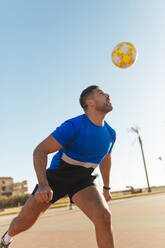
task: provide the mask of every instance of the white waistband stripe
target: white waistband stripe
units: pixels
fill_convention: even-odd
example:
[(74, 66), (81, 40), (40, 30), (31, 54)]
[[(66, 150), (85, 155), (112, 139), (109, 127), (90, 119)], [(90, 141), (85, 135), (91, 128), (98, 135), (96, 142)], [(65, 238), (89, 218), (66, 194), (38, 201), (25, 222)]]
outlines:
[(100, 164), (91, 163), (87, 162), (83, 162), (75, 160), (69, 157), (64, 153), (63, 154), (61, 158), (66, 162), (70, 164), (75, 165), (82, 166), (88, 168), (95, 168)]

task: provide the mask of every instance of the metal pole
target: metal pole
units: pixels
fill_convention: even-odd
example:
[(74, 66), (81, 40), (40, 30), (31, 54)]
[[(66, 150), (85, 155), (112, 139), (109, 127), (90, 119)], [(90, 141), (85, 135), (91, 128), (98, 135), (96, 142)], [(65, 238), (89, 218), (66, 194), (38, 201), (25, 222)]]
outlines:
[(151, 190), (149, 182), (148, 174), (145, 160), (143, 148), (141, 137), (138, 135), (138, 137), (141, 149), (142, 153), (143, 160), (145, 171), (147, 182), (148, 188), (148, 192), (151, 192)]

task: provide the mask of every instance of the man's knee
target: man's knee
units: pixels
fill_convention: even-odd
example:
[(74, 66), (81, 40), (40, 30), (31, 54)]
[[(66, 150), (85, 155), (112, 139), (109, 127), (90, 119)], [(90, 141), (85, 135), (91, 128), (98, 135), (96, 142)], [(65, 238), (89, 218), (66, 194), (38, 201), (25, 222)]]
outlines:
[(102, 209), (102, 210), (97, 212), (94, 219), (94, 223), (95, 225), (99, 225), (104, 226), (102, 225), (109, 227), (111, 226), (111, 213), (108, 209), (104, 208), (106, 209)]

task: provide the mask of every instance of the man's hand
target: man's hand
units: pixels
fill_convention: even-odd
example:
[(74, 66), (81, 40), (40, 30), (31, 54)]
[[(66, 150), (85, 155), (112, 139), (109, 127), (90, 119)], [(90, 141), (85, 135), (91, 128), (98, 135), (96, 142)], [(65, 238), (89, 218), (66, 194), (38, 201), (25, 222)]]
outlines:
[(53, 196), (53, 192), (49, 185), (39, 185), (37, 190), (35, 194), (35, 198), (39, 201), (44, 203), (45, 202), (47, 203), (51, 201)]
[(103, 189), (103, 194), (106, 201), (108, 202), (113, 199), (112, 198), (112, 197), (109, 190)]

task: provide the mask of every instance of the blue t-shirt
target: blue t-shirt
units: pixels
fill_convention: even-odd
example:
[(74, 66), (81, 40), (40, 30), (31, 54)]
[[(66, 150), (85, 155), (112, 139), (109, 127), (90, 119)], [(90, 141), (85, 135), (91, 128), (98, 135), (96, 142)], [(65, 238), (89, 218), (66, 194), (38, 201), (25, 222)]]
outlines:
[(87, 162), (96, 164), (100, 164), (104, 157), (109, 153), (111, 153), (114, 143), (116, 139), (116, 134), (115, 130), (108, 125), (106, 121), (104, 121), (104, 126), (97, 126), (93, 123), (90, 120), (86, 114), (81, 115), (76, 117), (68, 120), (64, 122), (61, 126), (57, 127), (55, 131), (52, 132), (52, 136), (64, 147), (58, 151), (54, 156), (48, 169), (56, 169), (59, 165), (62, 154), (65, 153), (69, 157), (75, 160), (83, 162)]

